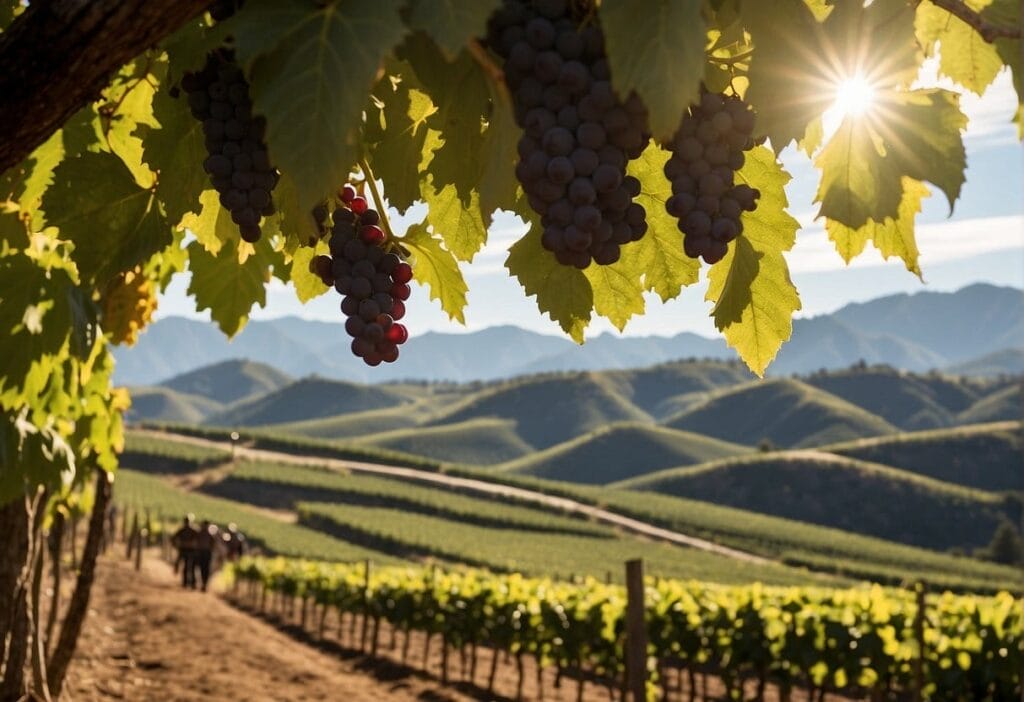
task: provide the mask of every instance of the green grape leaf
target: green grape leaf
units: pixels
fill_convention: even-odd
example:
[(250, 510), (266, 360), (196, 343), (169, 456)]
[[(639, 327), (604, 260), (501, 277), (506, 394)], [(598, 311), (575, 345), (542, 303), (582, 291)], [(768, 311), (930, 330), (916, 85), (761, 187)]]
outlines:
[(160, 126), (159, 130), (144, 126), (140, 128), (144, 145), (144, 157), (150, 168), (158, 173), (156, 191), (158, 197), (163, 204), (168, 221), (174, 226), (181, 222), (186, 213), (198, 211), (199, 198), (204, 189), (210, 187), (208, 179), (202, 165), (207, 155), (201, 123), (192, 117), (185, 98), (171, 98), (167, 90), (159, 90), (153, 100), (154, 116)]
[[(1024, 140), (1024, 53), (1022, 49), (1022, 39), (999, 38), (994, 43), (998, 54), (1003, 63), (1010, 68), (1014, 87), (1018, 97), (1018, 108), (1013, 117), (1018, 126), (1018, 138)], [(1017, 0), (995, 0), (991, 4), (984, 8), (982, 15), (986, 20), (998, 26), (1015, 27), (1021, 27), (1021, 6)]]
[(819, 214), (856, 230), (872, 219), (879, 220), (896, 215), (901, 197), (900, 175), (886, 161), (884, 145), (873, 132), (867, 120), (848, 115), (815, 160), (815, 165), (823, 172), (815, 200), (820, 203)]
[[(915, 24), (919, 41), (931, 55), (939, 54), (939, 72), (976, 94), (981, 95), (994, 80), (1003, 64), (996, 47), (988, 43), (971, 27), (947, 11), (928, 2), (922, 2), (917, 6)], [(975, 9), (984, 3), (971, 2)], [(936, 52), (936, 43), (942, 49)]]
[(430, 300), (438, 300), (442, 308), (452, 320), (465, 324), (464, 310), (467, 300), (468, 289), (455, 257), (441, 246), (441, 242), (430, 234), (426, 220), (409, 228), (400, 243), (411, 252), (411, 262), (415, 281), (430, 287)]
[(946, 195), (951, 211), (965, 181), (966, 157), (962, 134), (967, 124), (967, 118), (960, 110), (958, 93), (940, 89), (926, 89), (894, 94), (894, 99), (885, 102), (879, 106), (880, 117), (874, 127), (884, 140), (887, 160), (899, 174), (935, 184)]
[(54, 171), (54, 181), (43, 197), (43, 206), (50, 224), (59, 228), (61, 238), (75, 243), (73, 255), (82, 279), (102, 283), (119, 273), (131, 269), (168, 245), (172, 240), (171, 228), (160, 211), (153, 192), (139, 187), (131, 173), (119, 158), (111, 154), (87, 152), (63, 161)]
[(0, 412), (0, 506), (15, 498), (34, 491), (36, 487), (42, 485), (54, 490), (71, 485), (77, 472), (74, 453), (57, 430), (52, 425), (36, 426), (27, 417), (27, 411), (18, 413)]
[(662, 173), (670, 154), (652, 141), (638, 159), (628, 163), (628, 172), (641, 181), (641, 194), (634, 200), (647, 211), (648, 231), (639, 242), (627, 244), (622, 251), (622, 260), (633, 261), (643, 275), (644, 289), (658, 294), (663, 302), (678, 297), (683, 287), (699, 281), (700, 261), (686, 257), (682, 249), (682, 236), (677, 226), (677, 220), (666, 212), (665, 202), (671, 195), (671, 185)]
[(505, 266), (517, 279), (529, 296), (536, 296), (539, 309), (557, 323), (575, 341), (581, 345), (584, 341), (584, 332), (590, 321), (594, 304), (594, 295), (590, 282), (582, 271), (559, 264), (553, 255), (541, 246), (541, 228), (534, 222), (526, 235), (511, 246)]
[(449, 57), (454, 57), (465, 45), (469, 40), (484, 34), (488, 18), (500, 4), (500, 0), (474, 0), (470, 3), (463, 0), (415, 0), (410, 7), (408, 21), (411, 28), (426, 32)]
[(454, 186), (447, 185), (438, 192), (429, 183), (423, 190), (428, 209), (427, 220), (435, 233), (441, 236), (447, 249), (460, 261), (471, 261), (475, 255), (486, 242), (488, 232), (481, 215), (478, 196), (474, 193), (468, 207), (463, 205)]
[(58, 354), (64, 349), (80, 351), (87, 328), (94, 320), (88, 300), (66, 269), (59, 267), (51, 268), (21, 252), (0, 257), (0, 359), (0, 392), (23, 387), (29, 380), (30, 371), (35, 363), (48, 354)]
[(802, 139), (812, 121), (828, 107), (831, 98), (822, 89), (822, 60), (825, 42), (821, 25), (803, 0), (759, 0), (755, 2), (744, 2), (741, 7), (742, 20), (755, 47), (749, 70), (749, 86), (744, 96), (757, 112), (757, 132), (768, 137), (777, 153), (792, 141)]
[(322, 295), (330, 290), (321, 280), (318, 276), (310, 271), (310, 263), (316, 255), (327, 254), (329, 250), (325, 242), (321, 241), (314, 247), (301, 247), (293, 254), (290, 270), (290, 280), (295, 287), (297, 298), (304, 304), (317, 297)]
[(375, 177), (383, 182), (388, 203), (403, 213), (421, 197), (419, 165), (428, 130), (424, 122), (437, 110), (428, 96), (416, 87), (416, 76), (409, 67), (404, 65), (397, 67), (402, 71), (397, 80), (387, 75), (373, 96), (383, 105), (378, 115), (368, 117), (366, 131), (368, 141), (372, 143), (370, 158)]
[(651, 129), (656, 138), (663, 140), (671, 138), (688, 106), (696, 101), (705, 64), (706, 24), (701, 12), (703, 3), (699, 0), (664, 0), (654, 3), (643, 0), (605, 0), (600, 4), (599, 11), (613, 83), (619, 94), (625, 96), (634, 91), (643, 99), (648, 109)]
[(384, 57), (406, 32), (399, 15), (404, 0), (340, 0), (322, 3), (282, 3), (275, 0), (250, 0), (232, 24), (240, 58), (250, 65), (254, 110), (267, 118), (267, 139), (272, 161), (295, 181), (300, 207), (311, 208), (347, 180), (358, 157), (356, 133), (360, 126), (366, 96), (371, 90)]
[(227, 336), (232, 337), (245, 326), (254, 303), (262, 307), (266, 305), (266, 285), (271, 279), (272, 269), (285, 267), (280, 254), (272, 250), (267, 237), (263, 237), (254, 247), (243, 242), (233, 241), (221, 247), (216, 255), (211, 254), (197, 240), (188, 245), (191, 279), (187, 292), (194, 297), (198, 310), (209, 309), (212, 318)]
[(637, 267), (635, 261), (627, 257), (609, 266), (591, 264), (583, 272), (591, 287), (594, 309), (596, 313), (609, 319), (618, 330), (622, 331), (633, 316), (643, 314), (645, 310), (645, 303), (641, 281), (643, 271)]
[(919, 48), (915, 34), (915, 15), (913, 6), (903, 0), (875, 0), (868, 5), (851, 2), (834, 3), (834, 8), (823, 24), (827, 54), (817, 59), (819, 66), (826, 66), (825, 75), (832, 78), (832, 82), (859, 75), (878, 90), (910, 85), (917, 76), (920, 63)]
[(744, 232), (731, 246), (725, 258), (710, 268), (706, 299), (715, 303), (712, 313), (716, 326), (753, 372), (760, 377), (792, 332), (792, 314), (801, 308), (798, 293), (791, 280), (783, 252), (792, 248), (799, 223), (785, 211), (789, 204), (783, 187), (791, 179), (767, 148), (758, 147), (748, 152), (745, 165), (737, 174), (737, 182), (746, 182), (761, 192), (756, 211), (743, 213)]
[(182, 228), (192, 233), (200, 244), (211, 254), (215, 256), (219, 253), (224, 244), (239, 238), (239, 230), (232, 220), (230, 212), (221, 206), (217, 192), (213, 190), (204, 190), (199, 198), (201, 209), (199, 214), (190, 213), (186, 214), (181, 223)]
[(158, 127), (154, 114), (153, 102), (159, 77), (147, 71), (151, 69), (160, 74), (164, 73), (165, 63), (158, 61), (154, 63), (138, 58), (134, 63), (123, 68), (113, 85), (104, 90), (105, 108), (114, 111), (110, 117), (101, 112), (100, 123), (106, 146), (122, 160), (142, 187), (149, 188), (154, 185), (155, 175), (144, 160), (144, 147), (139, 126)]
[(475, 190), (479, 195), (484, 222), (489, 224), (491, 213), (497, 208), (511, 209), (514, 205), (517, 185), (514, 174), (514, 165), (517, 157), (516, 148), (519, 132), (512, 118), (512, 110), (506, 92), (488, 80), (479, 66), (466, 51), (461, 52), (453, 63), (447, 62), (437, 47), (420, 35), (415, 35), (402, 45), (400, 55), (412, 65), (426, 93), (437, 109), (427, 120), (428, 128), (437, 132), (440, 140), (432, 159), (425, 165), (437, 189), (453, 184), (464, 205), (469, 208)]
[(914, 231), (915, 216), (920, 211), (923, 198), (928, 197), (930, 193), (927, 187), (921, 182), (905, 176), (902, 181), (903, 195), (896, 218), (888, 218), (880, 222), (872, 220), (856, 230), (832, 220), (826, 220), (826, 229), (837, 250), (847, 263), (863, 251), (868, 241), (872, 241), (886, 260), (893, 255), (901, 258), (909, 271), (921, 277), (921, 272), (918, 262), (919, 252), (916, 243)]

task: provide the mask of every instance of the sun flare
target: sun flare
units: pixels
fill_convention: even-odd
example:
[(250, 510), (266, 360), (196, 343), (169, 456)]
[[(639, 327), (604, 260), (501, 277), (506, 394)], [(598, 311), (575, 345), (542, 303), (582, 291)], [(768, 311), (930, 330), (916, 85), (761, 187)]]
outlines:
[(836, 86), (834, 106), (837, 112), (843, 117), (848, 116), (860, 116), (870, 110), (875, 100), (875, 88), (863, 75), (856, 75), (842, 81)]

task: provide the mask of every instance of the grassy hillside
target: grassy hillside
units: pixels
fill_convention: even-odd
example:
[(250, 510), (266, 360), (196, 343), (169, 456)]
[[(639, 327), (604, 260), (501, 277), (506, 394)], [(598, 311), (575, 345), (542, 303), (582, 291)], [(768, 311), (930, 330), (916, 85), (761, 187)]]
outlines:
[(1020, 420), (1024, 415), (1024, 384), (1016, 383), (995, 391), (981, 399), (958, 415), (957, 419), (959, 423), (968, 424), (1009, 420)]
[(607, 377), (615, 382), (621, 394), (634, 404), (658, 419), (668, 416), (676, 407), (671, 403), (676, 397), (697, 393), (704, 393), (750, 381), (752, 376), (746, 368), (734, 362), (707, 360), (695, 361), (679, 361), (636, 370), (614, 371), (606, 372)]
[(972, 490), (877, 464), (818, 451), (805, 450), (771, 453), (727, 459), (692, 467), (671, 469), (615, 484), (620, 487), (674, 495), (832, 527), (932, 549), (973, 548), (987, 544), (1003, 516), (1001, 497), (992, 493)]
[(354, 438), (354, 443), (400, 451), (443, 461), (485, 465), (500, 463), (524, 456), (533, 452), (533, 448), (517, 435), (515, 422), (509, 419), (482, 418), (432, 427), (413, 427), (372, 434), (363, 438)]
[(488, 417), (512, 420), (516, 426), (516, 433), (531, 446), (540, 449), (549, 447), (616, 421), (650, 421), (650, 417), (622, 396), (613, 381), (598, 372), (550, 376), (532, 376), (525, 379), (489, 387), (444, 411), (428, 423), (435, 426)]
[(823, 447), (824, 451), (857, 459), (880, 463), (936, 479), (969, 487), (995, 491), (1008, 490), (1024, 490), (1024, 441), (1021, 423), (1013, 421), (909, 433), (854, 441)]
[(946, 368), (949, 373), (968, 376), (983, 376), (1020, 375), (1024, 374), (1024, 348), (1009, 348), (993, 352)]
[(807, 447), (856, 438), (892, 433), (896, 429), (883, 419), (835, 396), (794, 379), (774, 379), (749, 383), (717, 393), (704, 402), (665, 421), (667, 426), (741, 444), (755, 445), (765, 438), (779, 447)]
[(396, 406), (409, 400), (407, 396), (389, 388), (381, 386), (367, 386), (313, 377), (299, 380), (274, 392), (240, 402), (221, 413), (208, 418), (207, 424), (223, 426), (259, 426), (297, 421)]
[(903, 429), (923, 429), (947, 426), (956, 422), (956, 414), (965, 409), (978, 399), (980, 392), (978, 386), (958, 378), (909, 374), (884, 366), (877, 366), (863, 369), (856, 368), (813, 375), (804, 382), (830, 393), (870, 412)]
[(199, 423), (208, 415), (220, 412), (224, 408), (220, 403), (198, 395), (187, 395), (168, 388), (156, 386), (157, 387), (134, 387), (130, 389), (132, 404), (126, 414), (126, 420), (130, 422), (155, 421), (179, 423)]
[(674, 429), (634, 423), (611, 424), (591, 433), (502, 465), (497, 469), (510, 473), (578, 483), (607, 484), (670, 467), (695, 464), (748, 452), (750, 448)]
[(273, 425), (273, 430), (282, 433), (318, 439), (341, 439), (358, 438), (372, 434), (415, 426), (432, 413), (433, 409), (431, 405), (422, 401), (385, 408)]
[(241, 359), (232, 359), (208, 366), (172, 378), (160, 384), (176, 391), (205, 397), (225, 405), (276, 390), (290, 384), (293, 379), (288, 375), (269, 365)]
[[(579, 485), (508, 474), (490, 469), (449, 466), (444, 470), (457, 475), (518, 486), (605, 507), (648, 522), (775, 559), (828, 572), (890, 584), (925, 579), (935, 587), (971, 591), (990, 591), (1002, 588), (1020, 588), (1020, 574), (1014, 569), (810, 524), (692, 500), (646, 492)], [(251, 476), (267, 481), (244, 489), (254, 503), (288, 510), (297, 501), (321, 502), (328, 499), (323, 480), (345, 480), (321, 470), (286, 467), (268, 470), (273, 475)], [(345, 490), (365, 504), (374, 500), (373, 490), (382, 491), (391, 506), (424, 514), (437, 514), (438, 504), (447, 505), (451, 493), (421, 485), (378, 480), (379, 487), (352, 488), (357, 482), (346, 482)], [(301, 456), (334, 451), (334, 443), (308, 440), (283, 447)], [(157, 441), (149, 444), (157, 453), (187, 452), (190, 447), (174, 442)], [(248, 477), (242, 469), (210, 490), (227, 490), (235, 480)], [(478, 519), (490, 520), (496, 512), (496, 501)], [(410, 497), (406, 489), (416, 488), (417, 495)], [(581, 529), (595, 526), (576, 521)], [(286, 488), (279, 484), (282, 480), (292, 484)], [(336, 483), (327, 490), (337, 490)], [(302, 484), (312, 480), (312, 486)]]

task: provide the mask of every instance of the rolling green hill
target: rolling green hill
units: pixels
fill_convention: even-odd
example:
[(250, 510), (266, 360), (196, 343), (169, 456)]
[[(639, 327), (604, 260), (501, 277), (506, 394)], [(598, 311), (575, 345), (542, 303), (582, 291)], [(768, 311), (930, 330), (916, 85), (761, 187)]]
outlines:
[(814, 450), (796, 450), (725, 459), (697, 466), (671, 469), (618, 483), (613, 487), (650, 491), (710, 502), (803, 521), (933, 549), (974, 548), (986, 545), (1004, 515), (1002, 499), (996, 494), (969, 489), (889, 467)]
[(1015, 383), (994, 392), (984, 397), (958, 415), (957, 419), (959, 423), (968, 424), (1009, 420), (1020, 420), (1024, 415), (1024, 384)]
[(752, 376), (746, 368), (734, 362), (709, 360), (694, 361), (678, 361), (640, 369), (620, 371), (606, 371), (607, 377), (615, 382), (621, 394), (646, 412), (657, 418), (664, 418), (673, 412), (673, 400), (679, 396), (704, 393), (750, 381)]
[(410, 400), (406, 395), (382, 386), (368, 386), (314, 377), (299, 380), (276, 391), (238, 403), (224, 411), (208, 418), (206, 423), (215, 426), (263, 426), (396, 406)]
[(955, 423), (957, 414), (975, 402), (982, 393), (979, 385), (959, 378), (910, 374), (886, 366), (877, 366), (863, 369), (850, 369), (814, 375), (804, 380), (808, 384), (830, 393), (874, 414), (903, 429), (922, 429), (946, 426)]
[(201, 423), (206, 416), (219, 412), (224, 408), (220, 403), (202, 396), (185, 394), (165, 387), (157, 386), (153, 387), (131, 387), (132, 405), (126, 413), (126, 420), (130, 422), (154, 421), (193, 424)]
[(275, 431), (300, 436), (321, 439), (353, 439), (373, 434), (411, 427), (416, 425), (433, 411), (432, 405), (421, 401), (412, 403), (377, 409), (272, 425)]
[(612, 380), (600, 373), (576, 373), (567, 375), (533, 376), (520, 380), (488, 387), (443, 411), (428, 423), (435, 426), (488, 417), (515, 421), (517, 435), (533, 447), (540, 449), (549, 447), (598, 428), (610, 422), (625, 421), (651, 421), (649, 416), (622, 396)]
[(895, 432), (895, 428), (883, 419), (842, 399), (794, 379), (772, 379), (764, 381), (756, 381), (716, 393), (704, 402), (665, 421), (666, 426), (746, 445), (754, 445), (765, 439), (780, 447), (808, 447), (845, 440)]
[(946, 371), (953, 374), (969, 376), (986, 376), (1017, 375), (1024, 374), (1024, 349), (1018, 347), (1000, 350), (948, 367)]
[(516, 434), (516, 423), (511, 419), (481, 418), (437, 426), (404, 428), (370, 435), (363, 438), (355, 439), (355, 443), (400, 451), (443, 461), (481, 465), (489, 465), (511, 460), (532, 453), (534, 449)]
[(273, 391), (288, 385), (293, 379), (288, 375), (269, 365), (246, 360), (232, 359), (201, 368), (172, 378), (159, 384), (179, 392), (206, 397), (223, 405), (227, 405)]
[(750, 448), (674, 429), (635, 423), (619, 423), (604, 427), (596, 431), (499, 466), (499, 470), (510, 473), (571, 482), (593, 484), (607, 484), (670, 467), (702, 463), (719, 458), (748, 452)]
[(879, 463), (958, 485), (993, 491), (1010, 490), (1024, 490), (1024, 440), (1020, 420), (917, 432), (865, 439), (822, 447), (823, 451), (862, 460)]

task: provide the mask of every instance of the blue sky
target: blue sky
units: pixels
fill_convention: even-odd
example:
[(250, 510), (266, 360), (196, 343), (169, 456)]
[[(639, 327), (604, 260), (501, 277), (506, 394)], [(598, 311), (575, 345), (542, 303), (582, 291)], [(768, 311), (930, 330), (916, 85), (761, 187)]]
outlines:
[[(871, 248), (847, 267), (829, 242), (821, 224), (814, 221), (817, 174), (807, 157), (790, 148), (782, 153), (783, 164), (794, 177), (787, 189), (791, 213), (802, 222), (796, 245), (787, 257), (803, 306), (803, 317), (829, 312), (849, 303), (892, 293), (956, 289), (979, 280), (1024, 288), (1024, 152), (1010, 119), (1017, 105), (1008, 74), (1004, 72), (982, 98), (965, 93), (960, 104), (970, 119), (965, 137), (968, 162), (967, 181), (951, 217), (944, 195), (934, 189), (917, 220), (917, 238), (924, 284), (906, 270), (900, 260), (885, 261)], [(450, 332), (470, 331), (501, 324), (513, 324), (544, 333), (561, 333), (557, 326), (537, 310), (535, 302), (503, 268), (507, 249), (525, 230), (517, 218), (504, 216), (495, 219), (486, 247), (463, 270), (470, 288), (465, 327), (449, 320), (423, 288), (415, 287), (405, 322), (413, 335), (430, 330)], [(631, 321), (625, 335), (670, 335), (686, 330), (712, 336), (715, 332), (704, 297), (706, 285), (703, 280), (664, 305), (656, 296), (648, 296), (646, 315)], [(342, 323), (338, 296), (332, 292), (302, 306), (290, 288), (274, 280), (268, 290), (266, 307), (252, 310), (254, 320), (291, 315)], [(180, 315), (205, 319), (187, 295), (188, 273), (179, 274), (161, 297), (158, 316)], [(594, 319), (587, 336), (614, 330), (604, 319)]]

